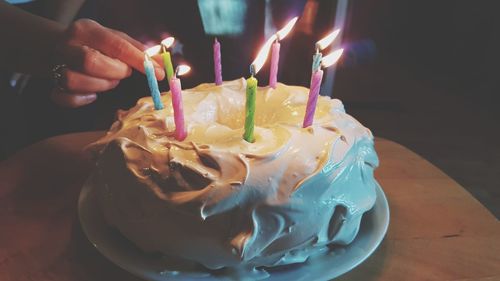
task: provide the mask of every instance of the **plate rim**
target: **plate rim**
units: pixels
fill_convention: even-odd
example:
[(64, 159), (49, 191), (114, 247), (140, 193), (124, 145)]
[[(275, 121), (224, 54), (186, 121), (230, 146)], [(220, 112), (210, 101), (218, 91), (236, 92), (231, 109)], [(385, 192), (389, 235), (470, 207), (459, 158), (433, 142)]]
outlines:
[[(101, 241), (89, 232), (89, 228), (88, 221), (85, 217), (86, 212), (91, 210), (86, 210), (85, 206), (89, 205), (88, 201), (95, 187), (92, 183), (95, 175), (91, 174), (84, 183), (78, 198), (78, 216), (82, 230), (86, 238), (99, 253), (112, 263), (117, 266), (135, 276), (149, 280), (191, 280), (195, 279), (200, 280), (212, 280), (217, 277), (211, 275), (197, 278), (182, 276), (173, 276), (163, 275), (159, 272), (149, 273), (136, 266), (128, 265), (114, 258), (115, 254), (110, 254), (106, 247), (101, 247)], [(340, 276), (352, 270), (358, 266), (371, 256), (377, 249), (385, 238), (388, 230), (390, 219), (390, 211), (387, 198), (380, 184), (375, 180), (376, 201), (373, 207), (363, 215), (364, 220), (366, 214), (371, 213), (373, 217), (375, 212), (380, 216), (384, 219), (379, 227), (379, 235), (375, 238), (375, 242), (371, 243), (369, 248), (365, 251), (361, 258), (355, 260), (342, 270), (327, 276), (318, 277), (318, 280), (329, 280)], [(270, 272), (269, 278), (263, 280), (271, 281), (276, 278), (280, 278), (280, 275), (292, 273), (302, 270), (302, 268), (309, 268), (306, 263), (298, 269), (291, 269), (280, 272)], [(348, 248), (353, 245), (360, 237), (359, 232), (350, 244), (343, 248)], [(95, 212), (101, 212), (100, 208), (91, 208)], [(308, 278), (303, 280), (312, 280)]]

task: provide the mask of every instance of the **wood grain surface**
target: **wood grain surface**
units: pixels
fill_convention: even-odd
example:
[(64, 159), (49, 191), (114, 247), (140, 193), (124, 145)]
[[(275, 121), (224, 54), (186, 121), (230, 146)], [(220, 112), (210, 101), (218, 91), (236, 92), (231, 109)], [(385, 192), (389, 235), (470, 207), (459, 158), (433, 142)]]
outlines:
[[(364, 263), (352, 271), (342, 276), (337, 280), (476, 280), (487, 281), (500, 280), (500, 222), (464, 189), (436, 167), (404, 147), (388, 140), (376, 139), (376, 148), (382, 164), (375, 174), (388, 198), (391, 211), (391, 222), (387, 236), (377, 251)], [(77, 216), (76, 208), (79, 191), (90, 170), (91, 165), (82, 152), (82, 148), (100, 136), (103, 132), (90, 132), (60, 136), (45, 140), (17, 153), (12, 157), (0, 163), (0, 281), (63, 281), (112, 280), (131, 281), (139, 279), (120, 269), (98, 253), (88, 241), (82, 232)]]

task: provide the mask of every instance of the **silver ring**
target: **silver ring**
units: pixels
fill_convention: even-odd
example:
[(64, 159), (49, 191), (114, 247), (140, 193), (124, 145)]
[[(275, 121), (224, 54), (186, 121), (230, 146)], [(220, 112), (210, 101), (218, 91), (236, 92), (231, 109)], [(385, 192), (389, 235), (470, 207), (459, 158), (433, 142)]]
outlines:
[(63, 86), (61, 84), (63, 76), (64, 71), (67, 67), (67, 65), (65, 64), (56, 64), (52, 69), (52, 76), (54, 83), (55, 87), (62, 91), (66, 91), (67, 89)]

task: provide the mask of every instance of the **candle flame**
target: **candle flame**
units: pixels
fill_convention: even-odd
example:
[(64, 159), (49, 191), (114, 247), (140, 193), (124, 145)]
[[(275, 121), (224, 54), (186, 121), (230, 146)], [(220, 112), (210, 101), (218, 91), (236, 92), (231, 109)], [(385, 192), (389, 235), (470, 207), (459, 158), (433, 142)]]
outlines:
[(191, 70), (191, 67), (187, 65), (179, 65), (178, 67), (177, 65), (176, 72), (176, 76), (181, 76), (187, 73)]
[(145, 53), (150, 57), (155, 55), (159, 53), (161, 49), (161, 46), (160, 45), (156, 45), (152, 47), (145, 50)]
[(166, 47), (164, 48), (170, 48), (173, 44), (175, 40), (175, 38), (173, 37), (168, 37), (164, 39), (161, 42), (162, 45)]
[(337, 29), (335, 30), (325, 37), (317, 42), (316, 44), (316, 48), (320, 50), (322, 50), (329, 46), (335, 39), (339, 34), (340, 33), (340, 29)]
[(297, 21), (299, 17), (295, 17), (289, 21), (283, 28), (276, 33), (277, 39), (278, 41), (284, 39), (289, 33), (290, 32)]
[(277, 37), (278, 36), (274, 35), (268, 39), (260, 50), (255, 59), (252, 63), (251, 66), (252, 71), (252, 75), (256, 75), (257, 71), (258, 73), (265, 63), (266, 60), (270, 49), (273, 43), (277, 38)]
[(343, 49), (338, 49), (327, 55), (322, 58), (322, 62), (321, 63), (324, 68), (328, 67), (334, 64), (338, 61), (341, 56), (343, 52)]

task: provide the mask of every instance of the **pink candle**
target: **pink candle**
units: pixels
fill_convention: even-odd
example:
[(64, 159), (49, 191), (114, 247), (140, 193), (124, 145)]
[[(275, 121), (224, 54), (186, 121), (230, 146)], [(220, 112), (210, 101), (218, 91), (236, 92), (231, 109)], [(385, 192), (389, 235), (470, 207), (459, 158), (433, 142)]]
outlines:
[(214, 66), (215, 80), (215, 84), (217, 85), (221, 85), (223, 80), (222, 79), (222, 72), (221, 57), (221, 53), (220, 48), (221, 48), (220, 44), (216, 38), (215, 38), (213, 46), (213, 52)]
[(182, 91), (180, 79), (178, 79), (175, 74), (169, 82), (170, 89), (172, 96), (172, 103), (174, 114), (174, 119), (176, 128), (175, 129), (175, 136), (176, 140), (181, 141), (185, 139), (187, 135), (187, 133), (184, 122), (183, 106), (182, 97)]
[(314, 118), (315, 111), (323, 74), (323, 70), (319, 69), (312, 74), (311, 78), (309, 96), (307, 104), (306, 111), (303, 123), (303, 128), (305, 128), (311, 126), (313, 122)]
[(272, 44), (271, 62), (270, 71), (269, 82), (269, 86), (273, 88), (274, 90), (276, 87), (277, 81), (278, 67), (279, 61), (280, 43), (277, 41)]
[(273, 38), (276, 40), (272, 45), (271, 64), (270, 69), (269, 86), (274, 89), (276, 88), (278, 71), (279, 57), (280, 45), (279, 41), (285, 38), (289, 32), (290, 32), (297, 21), (299, 17), (295, 17), (289, 21), (285, 26), (269, 39)]

